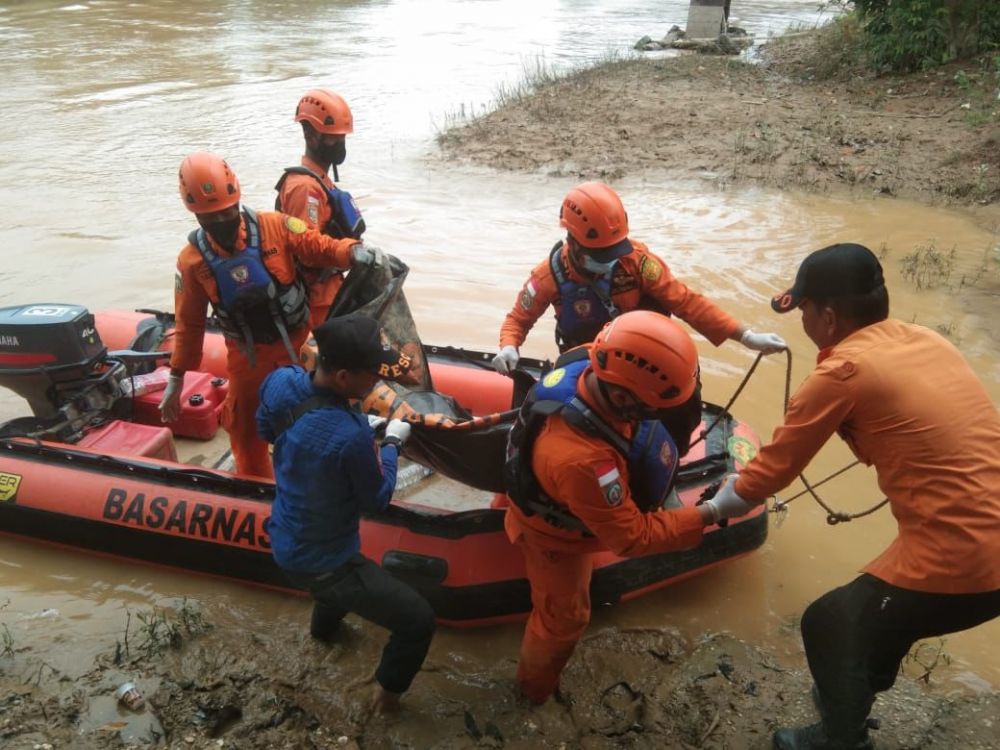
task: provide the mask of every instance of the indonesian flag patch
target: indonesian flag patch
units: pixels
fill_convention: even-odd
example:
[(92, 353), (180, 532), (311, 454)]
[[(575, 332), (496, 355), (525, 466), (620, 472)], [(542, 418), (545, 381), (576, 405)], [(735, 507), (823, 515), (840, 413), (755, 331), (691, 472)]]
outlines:
[(595, 465), (598, 483), (607, 503), (611, 507), (616, 507), (621, 504), (624, 496), (624, 491), (618, 469), (614, 462), (610, 461)]

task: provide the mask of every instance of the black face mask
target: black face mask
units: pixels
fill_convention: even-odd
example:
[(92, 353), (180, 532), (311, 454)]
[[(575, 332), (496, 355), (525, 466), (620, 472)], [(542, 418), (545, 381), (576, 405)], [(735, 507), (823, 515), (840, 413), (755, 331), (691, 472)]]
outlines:
[(346, 160), (346, 144), (343, 140), (339, 142), (330, 144), (321, 144), (319, 148), (318, 152), (322, 159), (332, 165), (340, 165)]
[(241, 222), (241, 218), (238, 214), (234, 219), (228, 221), (213, 223), (209, 227), (205, 227), (205, 231), (223, 248), (230, 249), (235, 246), (236, 241)]

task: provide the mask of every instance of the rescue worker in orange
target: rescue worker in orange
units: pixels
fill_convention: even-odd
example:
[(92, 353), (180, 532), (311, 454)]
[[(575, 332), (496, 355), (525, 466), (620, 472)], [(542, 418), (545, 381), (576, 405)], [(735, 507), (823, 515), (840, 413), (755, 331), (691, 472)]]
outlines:
[(589, 623), (591, 607), (589, 589), (595, 553), (608, 550), (619, 556), (631, 557), (697, 547), (706, 526), (749, 512), (752, 506), (733, 497), (724, 502), (714, 498), (699, 506), (664, 510), (678, 463), (677, 449), (660, 420), (666, 411), (685, 403), (695, 390), (699, 368), (696, 346), (678, 323), (653, 311), (631, 311), (618, 316), (603, 329), (593, 343), (564, 353), (555, 366), (529, 393), (509, 437), (505, 481), (511, 502), (504, 519), (508, 537), (522, 549), (531, 586), (532, 607), (521, 646), (516, 680), (522, 693), (534, 703), (543, 703), (557, 690), (561, 672)]
[[(325, 89), (314, 89), (305, 93), (296, 106), (294, 121), (301, 123), (306, 148), (300, 165), (286, 168), (275, 188), (279, 193), (275, 203), (275, 210), (300, 218), (311, 228), (338, 239), (349, 238), (360, 240), (366, 225), (352, 196), (334, 183), (340, 179), (336, 168), (346, 160), (346, 135), (353, 133), (353, 115), (346, 101), (335, 92)], [(299, 270), (308, 288), (311, 325), (313, 329), (326, 319), (333, 301), (343, 282), (343, 275), (338, 269), (311, 266), (299, 261)], [(331, 166), (335, 177), (331, 179), (329, 173)]]
[[(630, 238), (627, 214), (618, 193), (605, 183), (593, 181), (573, 187), (562, 201), (559, 219), (567, 234), (532, 271), (500, 328), (499, 352), (493, 360), (494, 369), (506, 375), (518, 366), (519, 350), (536, 321), (553, 305), (556, 317), (556, 341), (560, 352), (592, 341), (604, 324), (625, 311), (647, 309), (681, 318), (718, 347), (727, 339), (739, 341), (751, 350), (770, 354), (787, 348), (782, 338), (773, 333), (756, 333), (673, 276), (667, 264), (640, 241)], [(701, 420), (700, 385), (695, 390), (689, 410), (678, 410), (668, 426), (684, 456), (691, 433)]]
[(310, 332), (306, 290), (294, 267), (297, 259), (316, 267), (346, 268), (361, 263), (373, 263), (374, 255), (353, 238), (335, 240), (307, 227), (300, 219), (273, 212), (256, 213), (240, 205), (240, 187), (236, 176), (224, 159), (205, 151), (188, 155), (179, 168), (179, 192), (185, 207), (195, 215), (200, 227), (189, 235), (187, 244), (179, 254), (175, 278), (175, 303), (176, 325), (170, 377), (159, 407), (165, 423), (179, 418), (185, 371), (196, 369), (201, 362), (208, 306), (212, 307), (225, 335), (230, 386), (221, 415), (222, 425), (229, 433), (237, 472), (267, 478), (274, 477), (266, 443), (257, 434), (255, 418), (261, 382), (274, 368), (298, 362), (298, 352)]
[(862, 244), (836, 244), (811, 253), (800, 265), (793, 287), (772, 299), (772, 307), (779, 313), (801, 310), (803, 330), (819, 349), (817, 364), (790, 401), (784, 422), (734, 482), (731, 477), (717, 495), (725, 502), (759, 503), (790, 484), (835, 432), (864, 464), (872, 465), (898, 525), (898, 536), (853, 581), (820, 597), (805, 610), (800, 625), (821, 721), (810, 726), (776, 731), (773, 746), (783, 750), (855, 750), (871, 748), (868, 717), (876, 694), (893, 686), (901, 661), (915, 641), (967, 629), (1000, 616), (1000, 414), (968, 362), (952, 344), (930, 329), (888, 318), (889, 298), (879, 260)]

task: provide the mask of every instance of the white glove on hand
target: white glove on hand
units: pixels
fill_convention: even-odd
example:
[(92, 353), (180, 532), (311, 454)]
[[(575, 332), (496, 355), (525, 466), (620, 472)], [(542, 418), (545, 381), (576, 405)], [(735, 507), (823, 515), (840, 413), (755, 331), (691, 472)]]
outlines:
[(765, 354), (772, 354), (787, 349), (786, 343), (779, 335), (772, 333), (757, 333), (748, 328), (742, 335), (740, 341), (744, 346), (754, 351), (761, 352)]
[(378, 431), (387, 421), (386, 417), (372, 414), (367, 414), (368, 423), (370, 428), (374, 431)]
[(355, 245), (351, 248), (352, 258), (352, 265), (369, 265), (376, 269), (380, 269), (384, 267), (386, 263), (385, 253), (376, 247), (368, 246), (360, 243)]
[(501, 374), (508, 374), (515, 369), (519, 360), (519, 354), (517, 348), (510, 345), (501, 348), (498, 354), (493, 358), (492, 363), (495, 370)]
[(390, 420), (385, 430), (385, 439), (393, 439), (389, 443), (398, 441), (398, 446), (404, 444), (410, 436), (411, 432), (411, 425), (407, 422), (397, 419)]
[(181, 409), (180, 400), (183, 385), (184, 375), (169, 374), (168, 381), (159, 405), (159, 409), (161, 414), (161, 421), (164, 423), (174, 422), (179, 418)]
[(749, 503), (737, 494), (734, 488), (738, 475), (732, 474), (726, 478), (725, 482), (716, 495), (704, 503), (710, 508), (714, 523), (718, 523), (720, 520), (732, 518), (744, 515), (756, 507)]

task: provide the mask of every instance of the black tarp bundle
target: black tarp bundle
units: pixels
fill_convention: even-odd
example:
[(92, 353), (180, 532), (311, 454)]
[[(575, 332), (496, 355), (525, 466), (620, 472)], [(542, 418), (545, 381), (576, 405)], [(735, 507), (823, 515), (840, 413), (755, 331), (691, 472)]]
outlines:
[(382, 381), (363, 403), (367, 411), (397, 418), (405, 418), (413, 424), (411, 436), (404, 447), (404, 456), (464, 484), (490, 492), (504, 492), (502, 472), (505, 459), (507, 435), (516, 415), (516, 408), (534, 380), (530, 373), (520, 369), (515, 377), (514, 402), (508, 411), (484, 417), (471, 415), (451, 398), (434, 390), (425, 350), (418, 334), (402, 288), (409, 269), (403, 262), (386, 254), (386, 264), (355, 269), (350, 272), (331, 309), (330, 316), (359, 312), (379, 320), (388, 338), (395, 347), (411, 357), (412, 365), (408, 377), (398, 382)]

